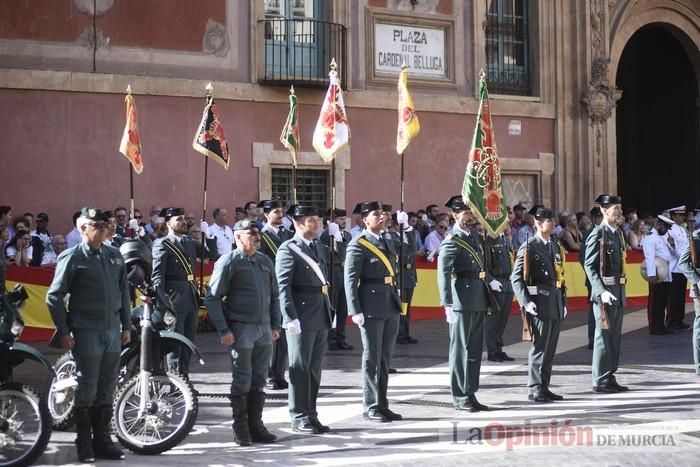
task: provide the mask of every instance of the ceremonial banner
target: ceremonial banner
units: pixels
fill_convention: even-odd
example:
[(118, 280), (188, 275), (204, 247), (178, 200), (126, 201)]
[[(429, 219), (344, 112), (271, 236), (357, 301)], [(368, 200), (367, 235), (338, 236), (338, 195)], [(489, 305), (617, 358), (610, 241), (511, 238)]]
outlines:
[(140, 138), (138, 126), (137, 115), (135, 102), (129, 86), (128, 93), (125, 98), (126, 108), (126, 122), (119, 150), (130, 162), (134, 170), (137, 174), (141, 174), (143, 169), (143, 165)]
[(225, 134), (218, 111), (214, 102), (213, 96), (208, 95), (201, 122), (198, 128), (193, 141), (192, 146), (196, 151), (206, 156), (211, 157), (221, 164), (227, 171), (229, 164), (230, 156)]
[(329, 75), (330, 79), (330, 83), (323, 103), (322, 108), (313, 136), (313, 146), (317, 152), (325, 162), (331, 162), (341, 150), (343, 150), (349, 143), (350, 131), (345, 111), (342, 91), (339, 80), (337, 76), (335, 60), (333, 58)]
[(404, 64), (399, 76), (398, 87), (398, 121), (396, 150), (398, 154), (402, 154), (410, 142), (420, 131), (420, 126), (413, 102), (407, 88), (407, 66)]
[(290, 90), (289, 100), (290, 108), (288, 116), (280, 137), (280, 141), (285, 148), (291, 153), (293, 165), (295, 168), (297, 165), (297, 161), (296, 154), (299, 149), (300, 139), (300, 133), (298, 121), (297, 106), (297, 99), (294, 93), (293, 85)]
[(490, 112), (487, 87), (483, 70), (480, 77), (480, 102), (475, 129), (468, 160), (462, 191), (463, 201), (471, 207), (472, 211), (484, 227), (486, 232), (494, 238), (502, 232), (508, 221), (507, 210), (502, 188), (500, 163), (498, 157), (494, 131)]

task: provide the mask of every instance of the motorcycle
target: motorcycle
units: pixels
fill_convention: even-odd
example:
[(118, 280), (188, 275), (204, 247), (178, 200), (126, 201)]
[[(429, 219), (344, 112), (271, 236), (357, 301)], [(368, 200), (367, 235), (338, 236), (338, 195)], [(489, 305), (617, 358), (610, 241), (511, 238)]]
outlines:
[(16, 341), (23, 330), (24, 324), (18, 311), (28, 297), (23, 287), (18, 284), (13, 291), (0, 297), (0, 466), (30, 465), (44, 452), (51, 435), (51, 420), (47, 406), (47, 399), (39, 395), (35, 389), (30, 386), (13, 380), (13, 369), (27, 359), (36, 361), (44, 365), (49, 373), (53, 375), (53, 367), (47, 358), (33, 347)]
[[(131, 286), (138, 290), (145, 296), (144, 304), (131, 310), (131, 343), (123, 348), (121, 353), (117, 395), (115, 399), (113, 424), (117, 438), (128, 449), (141, 454), (157, 454), (172, 448), (185, 438), (194, 424), (198, 411), (196, 392), (187, 377), (172, 371), (167, 371), (166, 355), (178, 349), (187, 348), (203, 366), (203, 359), (196, 346), (187, 338), (170, 330), (175, 325), (175, 314), (169, 297), (160, 290), (154, 290), (146, 280), (150, 267), (150, 252), (139, 241), (130, 241), (121, 246), (122, 254), (129, 269), (128, 277)], [(56, 373), (49, 392), (49, 408), (55, 429), (66, 429), (74, 423), (74, 393), (77, 386), (76, 365), (71, 353), (67, 352), (58, 359), (55, 365)], [(144, 381), (148, 387), (142, 388)]]

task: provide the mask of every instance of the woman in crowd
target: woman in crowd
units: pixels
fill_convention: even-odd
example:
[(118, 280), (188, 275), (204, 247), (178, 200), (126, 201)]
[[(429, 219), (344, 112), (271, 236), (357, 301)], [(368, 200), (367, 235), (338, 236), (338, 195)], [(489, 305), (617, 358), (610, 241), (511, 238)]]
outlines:
[(31, 237), (28, 230), (19, 229), (14, 236), (5, 249), (5, 254), (9, 265), (24, 266), (28, 266), (32, 257)]
[(631, 223), (627, 240), (627, 244), (629, 249), (636, 250), (642, 250), (642, 241), (645, 235), (644, 231), (645, 229), (644, 223), (638, 219)]
[(579, 251), (582, 237), (582, 234), (577, 224), (577, 219), (575, 215), (571, 215), (567, 217), (562, 233), (560, 237), (561, 243), (568, 252)]

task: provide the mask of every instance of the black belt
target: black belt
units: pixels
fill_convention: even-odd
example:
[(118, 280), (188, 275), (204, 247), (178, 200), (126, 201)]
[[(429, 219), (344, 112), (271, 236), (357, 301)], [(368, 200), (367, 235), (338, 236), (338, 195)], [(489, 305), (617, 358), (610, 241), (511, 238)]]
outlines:
[(165, 281), (172, 281), (189, 282), (188, 277), (185, 275), (166, 275), (165, 277)]
[(380, 278), (361, 278), (360, 281), (363, 284), (374, 284), (389, 285), (393, 285), (393, 279), (390, 283), (388, 278), (387, 280), (387, 277), (384, 277)]
[(455, 277), (462, 279), (483, 279), (482, 274), (484, 274), (483, 272), (463, 271), (464, 272), (459, 272), (455, 273)]
[(327, 286), (309, 286), (297, 285), (292, 287), (292, 291), (298, 293), (322, 294), (327, 293)]

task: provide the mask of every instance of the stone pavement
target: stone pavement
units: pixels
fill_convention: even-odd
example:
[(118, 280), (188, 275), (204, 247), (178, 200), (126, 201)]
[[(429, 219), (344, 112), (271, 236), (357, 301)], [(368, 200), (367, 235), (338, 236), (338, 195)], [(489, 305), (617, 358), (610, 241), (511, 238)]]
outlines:
[[(200, 394), (198, 419), (194, 429), (181, 445), (159, 456), (140, 456), (128, 452), (126, 462), (100, 462), (100, 465), (167, 465), (171, 466), (228, 465), (462, 465), (475, 463), (491, 465), (696, 465), (700, 444), (700, 379), (693, 370), (690, 330), (666, 336), (649, 336), (646, 327), (646, 310), (629, 310), (624, 321), (623, 353), (617, 381), (631, 387), (630, 393), (601, 395), (591, 393), (590, 352), (586, 346), (586, 312), (571, 313), (565, 322), (555, 362), (551, 389), (567, 398), (561, 402), (540, 405), (527, 401), (527, 344), (519, 342), (520, 318), (512, 315), (508, 327), (505, 350), (517, 360), (507, 363), (483, 362), (479, 400), (493, 410), (474, 414), (454, 411), (450, 403), (447, 368), (447, 325), (439, 320), (413, 322), (412, 334), (421, 341), (415, 345), (397, 345), (393, 366), (400, 371), (389, 379), (390, 408), (404, 415), (404, 421), (380, 424), (362, 420), (360, 367), (361, 347), (357, 328), (348, 326), (349, 341), (356, 350), (326, 353), (319, 405), (319, 418), (334, 429), (329, 435), (304, 436), (291, 432), (286, 404), (286, 391), (272, 391), (263, 417), (269, 429), (280, 437), (276, 444), (239, 448), (232, 443), (230, 408), (227, 400), (216, 395), (227, 393), (230, 377), (227, 355), (213, 332), (197, 336), (206, 361), (204, 368), (194, 364), (192, 380)], [(40, 460), (40, 465), (65, 465), (75, 462), (74, 432), (55, 432), (47, 451)]]

